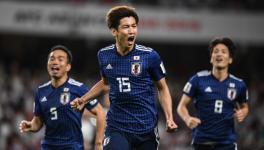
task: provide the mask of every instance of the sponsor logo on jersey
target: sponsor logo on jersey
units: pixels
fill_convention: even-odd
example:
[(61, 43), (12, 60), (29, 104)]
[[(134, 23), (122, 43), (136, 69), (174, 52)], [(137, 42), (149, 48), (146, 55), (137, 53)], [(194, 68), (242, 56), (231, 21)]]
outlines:
[(60, 102), (64, 105), (65, 105), (69, 102), (70, 98), (70, 93), (66, 92), (63, 92), (60, 96)]
[(188, 82), (187, 82), (184, 87), (183, 90), (184, 92), (189, 93), (190, 93), (191, 87), (192, 89), (192, 84)]
[(39, 101), (44, 102), (48, 101), (47, 100), (45, 96)]
[(227, 95), (227, 96), (230, 100), (234, 100), (235, 99), (237, 94), (237, 90), (234, 88), (228, 88)]
[(208, 86), (205, 90), (205, 92), (211, 93), (212, 91), (211, 87)]
[(141, 63), (139, 62), (133, 62), (131, 66), (131, 73), (136, 76), (140, 74), (141, 72)]
[(90, 100), (89, 104), (94, 105), (97, 103), (97, 99), (95, 99), (91, 101)]
[(106, 69), (109, 69), (107, 70), (112, 69), (113, 69), (112, 65), (110, 64), (109, 63), (106, 67)]
[(162, 61), (160, 64), (161, 69), (163, 74), (166, 74), (166, 70)]
[(106, 146), (110, 141), (110, 137), (106, 137), (103, 142), (103, 146)]

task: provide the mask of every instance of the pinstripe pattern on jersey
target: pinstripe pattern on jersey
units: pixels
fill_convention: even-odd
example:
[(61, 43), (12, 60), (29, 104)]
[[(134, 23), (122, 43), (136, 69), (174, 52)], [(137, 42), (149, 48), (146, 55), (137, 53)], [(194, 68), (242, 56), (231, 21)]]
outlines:
[(197, 117), (201, 119), (202, 124), (197, 127), (193, 132), (193, 137), (194, 143), (202, 143), (209, 142), (226, 144), (228, 143), (230, 144), (236, 142), (236, 135), (234, 127), (234, 108), (236, 107), (236, 103), (244, 103), (248, 101), (247, 94), (247, 88), (243, 80), (239, 80), (230, 74), (224, 81), (220, 81), (215, 78), (210, 71), (203, 71), (199, 72), (195, 75), (189, 80), (184, 88), (183, 93), (191, 97), (195, 105), (197, 112)]
[[(100, 66), (100, 70), (102, 75), (108, 82), (110, 86), (110, 108), (107, 115), (107, 123), (108, 127), (126, 132), (138, 134), (143, 134), (149, 132), (154, 129), (157, 123), (157, 119), (156, 92), (154, 86), (153, 79), (158, 80), (165, 76), (160, 67), (161, 60), (158, 54), (153, 49), (140, 45), (136, 44), (131, 52), (124, 56), (119, 55), (116, 51), (116, 47), (111, 46), (101, 49), (98, 53), (98, 59)], [(137, 65), (138, 73), (133, 72), (135, 68), (133, 65)]]

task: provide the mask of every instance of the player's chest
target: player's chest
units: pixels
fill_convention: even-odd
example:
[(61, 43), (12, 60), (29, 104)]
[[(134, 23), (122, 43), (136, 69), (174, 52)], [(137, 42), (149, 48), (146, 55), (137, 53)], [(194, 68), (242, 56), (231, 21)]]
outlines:
[(135, 55), (137, 56), (123, 57), (117, 57), (110, 59), (109, 59), (102, 64), (102, 68), (107, 77), (120, 76), (132, 76), (137, 77), (148, 74), (148, 70), (150, 63), (149, 65), (148, 59), (143, 56), (139, 56)]
[(50, 110), (48, 109), (52, 108), (70, 107), (70, 101), (74, 98), (72, 93), (71, 93), (69, 88), (61, 88), (63, 89), (58, 89), (46, 92), (41, 95), (39, 101), (41, 106), (43, 110)]
[(199, 92), (202, 99), (208, 99), (206, 100), (215, 99), (221, 99), (229, 101), (231, 101), (235, 100), (238, 96), (240, 92), (239, 86), (232, 82), (225, 83), (213, 82), (209, 82), (207, 83), (200, 83), (199, 88)]

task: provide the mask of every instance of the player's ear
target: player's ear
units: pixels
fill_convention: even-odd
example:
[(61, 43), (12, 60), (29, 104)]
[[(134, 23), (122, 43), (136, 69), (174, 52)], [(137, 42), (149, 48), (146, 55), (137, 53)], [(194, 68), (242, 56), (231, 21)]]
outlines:
[(232, 64), (233, 60), (233, 58), (229, 58), (229, 64)]
[(117, 30), (114, 28), (112, 28), (110, 29), (113, 36), (116, 37), (117, 33)]
[(211, 55), (210, 58), (210, 63), (213, 64), (213, 60)]
[(68, 71), (72, 70), (71, 69), (71, 64), (67, 64), (66, 69)]

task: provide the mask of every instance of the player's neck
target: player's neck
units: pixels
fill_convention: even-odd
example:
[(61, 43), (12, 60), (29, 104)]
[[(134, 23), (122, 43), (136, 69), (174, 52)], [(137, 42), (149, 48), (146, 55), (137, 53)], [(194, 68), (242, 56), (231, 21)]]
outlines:
[(121, 46), (118, 44), (116, 44), (117, 52), (122, 56), (127, 55), (131, 50), (132, 52), (133, 47), (125, 47)]
[(53, 87), (57, 88), (61, 86), (62, 85), (67, 81), (68, 77), (66, 74), (65, 76), (64, 76), (60, 78), (56, 78), (52, 77), (51, 79), (51, 83)]
[(221, 81), (225, 80), (228, 76), (228, 68), (218, 69), (213, 67), (212, 72), (213, 76), (220, 81)]

